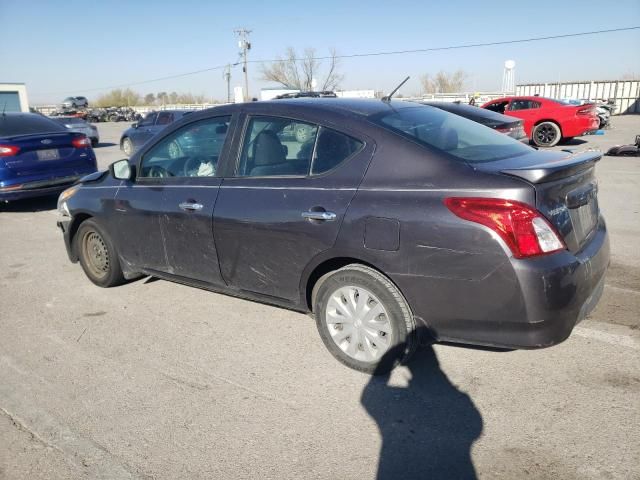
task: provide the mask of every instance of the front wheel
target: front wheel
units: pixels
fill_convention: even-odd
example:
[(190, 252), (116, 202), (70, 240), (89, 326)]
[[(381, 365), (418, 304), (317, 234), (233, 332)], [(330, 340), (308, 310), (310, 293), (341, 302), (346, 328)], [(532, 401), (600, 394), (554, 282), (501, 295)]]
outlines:
[(124, 153), (128, 156), (132, 156), (134, 148), (131, 140), (129, 137), (125, 137), (122, 142), (122, 149)]
[(118, 285), (125, 281), (119, 261), (118, 255), (114, 245), (106, 231), (93, 219), (88, 219), (81, 224), (74, 238), (74, 246), (82, 267), (88, 278), (95, 284), (101, 287), (110, 287)]
[(552, 147), (558, 144), (562, 136), (560, 128), (556, 123), (549, 121), (543, 122), (535, 126), (532, 133), (532, 139), (535, 145), (539, 147)]
[(417, 344), (414, 318), (406, 301), (400, 292), (391, 281), (374, 269), (362, 265), (352, 264), (328, 274), (319, 280), (313, 290), (312, 297), (315, 319), (319, 333), (326, 347), (335, 358), (350, 368), (367, 373), (378, 375), (386, 373), (402, 362), (407, 361), (414, 352)]

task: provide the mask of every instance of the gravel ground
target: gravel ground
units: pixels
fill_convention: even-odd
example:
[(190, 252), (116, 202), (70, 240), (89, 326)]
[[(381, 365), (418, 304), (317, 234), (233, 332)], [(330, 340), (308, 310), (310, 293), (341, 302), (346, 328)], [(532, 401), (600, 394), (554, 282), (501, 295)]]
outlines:
[[(640, 479), (640, 158), (604, 158), (597, 167), (600, 202), (611, 233), (612, 263), (602, 302), (565, 343), (545, 350), (504, 352), (440, 345), (423, 350), (409, 366), (396, 369), (390, 377), (375, 379), (344, 368), (326, 352), (309, 316), (158, 280), (144, 279), (113, 289), (99, 289), (86, 280), (79, 266), (69, 263), (56, 222), (54, 198), (0, 206), (0, 306), (0, 479), (140, 478), (329, 479), (471, 478), (502, 479)], [(640, 129), (640, 115), (613, 118), (613, 128), (603, 136), (586, 137), (556, 148), (582, 149), (631, 142)], [(122, 157), (117, 145), (124, 124), (98, 124), (103, 142), (96, 150), (101, 168)]]

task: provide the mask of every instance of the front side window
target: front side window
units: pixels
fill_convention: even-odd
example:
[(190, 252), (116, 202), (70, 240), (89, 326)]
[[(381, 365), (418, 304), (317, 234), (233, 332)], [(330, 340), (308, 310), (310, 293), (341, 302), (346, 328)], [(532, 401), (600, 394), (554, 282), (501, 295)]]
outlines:
[(531, 109), (540, 108), (540, 104), (541, 103), (529, 100), (524, 99), (520, 100), (513, 100), (510, 105), (509, 111), (524, 110)]
[(236, 175), (252, 177), (275, 176), (308, 176), (319, 126), (296, 120), (276, 117), (254, 117), (249, 122), (246, 133), (241, 156)]
[(507, 101), (501, 101), (499, 102), (495, 102), (486, 106), (485, 108), (492, 111), (503, 114), (507, 106), (509, 102)]
[(478, 163), (492, 161), (526, 154), (531, 152), (530, 148), (506, 135), (497, 132), (471, 120), (431, 107), (412, 107), (391, 111), (372, 117), (371, 120), (382, 127), (422, 144), (447, 153), (455, 158), (468, 163)]
[(138, 177), (145, 178), (190, 177), (198, 177), (215, 176), (219, 160), (229, 128), (231, 116), (207, 119), (189, 124), (161, 140), (144, 155)]

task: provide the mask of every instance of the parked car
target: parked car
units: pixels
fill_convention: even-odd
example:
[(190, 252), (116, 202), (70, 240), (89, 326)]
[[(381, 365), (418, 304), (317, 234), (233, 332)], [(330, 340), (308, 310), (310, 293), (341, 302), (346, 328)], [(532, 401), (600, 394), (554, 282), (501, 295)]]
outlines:
[(78, 96), (76, 97), (68, 97), (63, 100), (62, 105), (63, 108), (72, 109), (83, 108), (87, 108), (89, 105), (87, 98), (82, 96)]
[(99, 133), (97, 127), (89, 123), (85, 120), (79, 117), (54, 117), (53, 120), (61, 124), (71, 131), (81, 133), (87, 136), (91, 141), (91, 145), (95, 148), (99, 143)]
[(58, 193), (82, 177), (96, 171), (96, 160), (89, 138), (83, 134), (72, 132), (53, 120), (42, 115), (30, 113), (6, 113), (0, 116), (0, 201), (7, 201)]
[[(311, 313), (327, 349), (345, 365), (364, 372), (381, 373), (411, 355), (418, 341), (416, 330), (429, 330), (437, 340), (516, 348), (540, 348), (562, 342), (598, 302), (610, 258), (606, 226), (598, 207), (595, 169), (600, 153), (541, 152), (469, 120), (432, 107), (399, 101), (318, 98), (281, 100), (218, 107), (188, 115), (159, 133), (133, 156), (63, 192), (59, 200), (60, 223), (69, 259), (80, 262), (88, 278), (98, 286), (111, 287), (141, 275), (149, 275)], [(189, 137), (190, 149), (175, 157), (172, 145)], [(289, 134), (303, 124), (311, 133), (302, 141)]]
[(551, 147), (557, 145), (561, 139), (567, 141), (574, 137), (585, 135), (595, 132), (599, 127), (599, 119), (597, 115), (595, 106), (591, 104), (579, 105), (571, 105), (558, 100), (535, 96), (531, 97), (517, 96), (519, 97), (505, 97), (485, 103), (482, 108), (522, 119), (524, 123), (525, 132), (534, 144), (540, 147)]
[(130, 128), (124, 131), (120, 140), (120, 148), (127, 156), (131, 156), (138, 149), (157, 133), (169, 125), (192, 112), (187, 110), (165, 110), (157, 112), (150, 112), (140, 121), (132, 124)]
[(484, 125), (518, 140), (528, 139), (524, 129), (524, 122), (520, 119), (470, 105), (462, 104), (458, 102), (419, 102), (463, 117)]

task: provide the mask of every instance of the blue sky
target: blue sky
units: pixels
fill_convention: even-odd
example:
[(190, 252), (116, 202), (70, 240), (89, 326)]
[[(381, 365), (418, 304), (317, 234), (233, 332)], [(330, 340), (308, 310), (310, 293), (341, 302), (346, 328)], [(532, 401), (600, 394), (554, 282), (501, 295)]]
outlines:
[[(321, 55), (333, 47), (343, 54), (424, 48), (517, 39), (640, 25), (640, 0), (556, 1), (541, 9), (540, 2), (515, 1), (503, 2), (443, 1), (340, 1), (306, 2), (283, 0), (276, 2), (246, 2), (141, 0), (134, 1), (66, 0), (0, 0), (0, 82), (26, 82), (31, 103), (59, 102), (66, 95), (85, 95), (91, 99), (100, 93), (97, 88), (130, 83), (197, 70), (238, 60), (238, 51), (233, 29), (242, 26), (252, 30), (250, 59), (269, 59), (282, 54), (288, 45), (300, 49), (314, 46)], [(469, 74), (466, 87), (470, 90), (494, 90), (500, 87), (504, 60), (516, 60), (516, 83), (619, 78), (626, 74), (640, 75), (640, 30), (521, 44), (414, 54), (342, 60), (343, 88), (388, 90), (409, 74), (412, 78), (402, 92), (408, 94), (419, 92), (419, 77), (425, 73), (463, 69)], [(168, 91), (200, 93), (220, 99), (226, 98), (226, 85), (219, 70), (131, 87), (141, 93)], [(257, 96), (261, 87), (275, 86), (260, 80), (259, 64), (249, 67), (251, 95)], [(241, 68), (232, 70), (232, 85), (242, 84)]]

